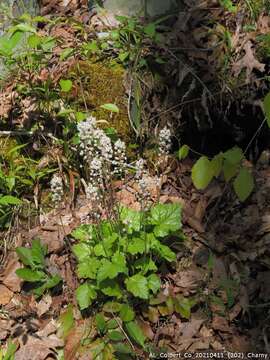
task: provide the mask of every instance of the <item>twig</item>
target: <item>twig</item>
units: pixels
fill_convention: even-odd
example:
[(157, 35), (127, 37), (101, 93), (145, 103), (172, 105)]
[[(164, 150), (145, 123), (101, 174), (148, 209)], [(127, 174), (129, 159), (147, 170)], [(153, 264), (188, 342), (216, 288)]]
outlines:
[(117, 318), (117, 316), (116, 318), (113, 312), (111, 312), (111, 313), (113, 317), (116, 321), (120, 329), (123, 333), (127, 340), (131, 346), (134, 352), (135, 352), (135, 348), (129, 337), (123, 328), (121, 324)]

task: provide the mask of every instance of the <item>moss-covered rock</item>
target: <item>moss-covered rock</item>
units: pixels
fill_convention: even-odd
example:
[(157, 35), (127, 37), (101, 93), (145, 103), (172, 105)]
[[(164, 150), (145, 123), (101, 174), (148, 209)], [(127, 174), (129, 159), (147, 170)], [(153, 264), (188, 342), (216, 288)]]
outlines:
[[(125, 141), (130, 140), (131, 134), (131, 130), (128, 117), (128, 101), (124, 87), (125, 71), (121, 65), (114, 63), (109, 60), (105, 60), (101, 61), (92, 59), (88, 61), (81, 61), (72, 66), (71, 73), (75, 86), (73, 95), (75, 100), (81, 109), (85, 109), (85, 107), (99, 120), (105, 120), (106, 122), (102, 126), (115, 128), (120, 137)], [(119, 109), (119, 113), (112, 113), (100, 107), (101, 105), (110, 103), (115, 104)]]

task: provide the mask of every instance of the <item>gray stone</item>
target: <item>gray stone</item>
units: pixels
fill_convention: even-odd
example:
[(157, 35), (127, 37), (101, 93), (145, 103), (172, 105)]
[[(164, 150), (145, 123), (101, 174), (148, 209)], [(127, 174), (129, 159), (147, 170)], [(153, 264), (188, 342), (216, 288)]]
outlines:
[(104, 5), (105, 9), (115, 14), (119, 14), (129, 16), (140, 14), (144, 15), (145, 10), (147, 11), (147, 15), (152, 16), (163, 15), (175, 8), (179, 2), (179, 0), (121, 0), (105, 0)]

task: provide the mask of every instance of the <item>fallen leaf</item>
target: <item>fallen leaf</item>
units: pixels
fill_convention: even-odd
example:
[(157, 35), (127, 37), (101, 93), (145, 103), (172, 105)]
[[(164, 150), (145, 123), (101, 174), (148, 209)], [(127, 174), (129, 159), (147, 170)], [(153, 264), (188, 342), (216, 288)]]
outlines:
[(19, 292), (21, 289), (22, 282), (20, 278), (16, 275), (16, 270), (20, 268), (21, 266), (15, 253), (13, 251), (13, 253), (9, 255), (9, 259), (6, 269), (5, 267), (4, 273), (2, 277), (2, 281), (4, 285), (14, 292)]
[(183, 323), (181, 325), (180, 331), (182, 331), (182, 339), (186, 339), (194, 337), (198, 332), (200, 328), (204, 321), (205, 320), (199, 319), (191, 319), (189, 322)]
[(0, 305), (7, 305), (11, 300), (13, 296), (13, 292), (11, 291), (5, 286), (1, 284), (0, 285)]
[(212, 326), (214, 330), (225, 332), (231, 332), (231, 330), (228, 324), (228, 322), (225, 317), (215, 315), (212, 321)]
[(258, 70), (260, 72), (264, 72), (265, 70), (265, 64), (260, 63), (255, 57), (254, 54), (251, 41), (247, 41), (245, 45), (244, 46), (245, 55), (238, 61), (232, 66), (232, 71), (233, 69), (234, 76), (238, 77), (243, 69), (246, 69), (246, 83), (249, 83), (251, 75), (254, 70)]
[(52, 303), (52, 297), (48, 294), (47, 294), (37, 303), (36, 308), (37, 313), (38, 317), (40, 317), (49, 311), (50, 307)]

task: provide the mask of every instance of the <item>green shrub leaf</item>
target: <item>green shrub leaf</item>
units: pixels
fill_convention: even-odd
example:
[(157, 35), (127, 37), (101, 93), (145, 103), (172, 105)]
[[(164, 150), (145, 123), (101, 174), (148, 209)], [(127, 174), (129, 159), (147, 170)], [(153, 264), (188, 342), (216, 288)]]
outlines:
[(84, 258), (82, 262), (79, 262), (77, 270), (78, 277), (81, 278), (87, 279), (87, 278), (91, 279), (95, 279), (96, 277), (97, 271), (100, 265), (100, 260), (94, 257), (89, 257), (91, 258)]
[(233, 186), (236, 193), (240, 201), (244, 201), (249, 197), (253, 190), (254, 186), (254, 179), (252, 175), (248, 169), (244, 167), (242, 168), (241, 168), (237, 176), (234, 181)]
[(76, 298), (78, 302), (80, 309), (83, 310), (87, 308), (91, 305), (92, 302), (97, 296), (96, 290), (94, 286), (90, 284), (86, 283), (84, 283), (77, 288), (76, 293)]
[(72, 81), (67, 79), (68, 80), (61, 79), (59, 83), (62, 92), (69, 92), (72, 88), (73, 84)]
[(88, 244), (84, 243), (79, 243), (81, 244), (76, 244), (72, 246), (72, 251), (76, 257), (79, 262), (83, 262), (84, 260), (88, 260), (92, 253), (91, 248)]
[(152, 225), (156, 225), (154, 231), (155, 235), (161, 237), (166, 237), (169, 233), (177, 231), (181, 228), (181, 208), (179, 204), (158, 204), (151, 208), (151, 215), (150, 222)]
[(131, 338), (134, 341), (139, 345), (142, 347), (144, 347), (145, 339), (146, 339), (139, 325), (135, 321), (131, 321), (124, 324), (125, 331), (127, 332), (127, 333)]
[(107, 279), (103, 281), (99, 284), (100, 291), (101, 290), (105, 295), (110, 296), (112, 296), (119, 299), (120, 298), (122, 297), (122, 293), (121, 289), (119, 285), (115, 280)]
[(192, 179), (193, 183), (197, 189), (202, 190), (206, 188), (209, 184), (213, 178), (214, 174), (213, 169), (211, 165), (211, 163), (207, 157), (203, 156), (201, 158), (197, 160), (192, 169)]
[(121, 332), (116, 330), (113, 330), (109, 332), (108, 335), (109, 339), (113, 341), (121, 341), (125, 339), (125, 337)]
[(118, 265), (118, 264), (113, 263), (106, 259), (105, 258), (102, 262), (102, 264), (99, 269), (97, 273), (97, 281), (100, 282), (106, 279), (113, 279), (120, 273), (125, 271), (122, 270), (124, 270), (121, 264)]
[(102, 334), (104, 334), (106, 329), (106, 323), (104, 315), (102, 313), (98, 313), (95, 317), (95, 321), (99, 332)]
[(61, 332), (63, 335), (64, 340), (68, 335), (69, 333), (72, 329), (75, 323), (73, 313), (73, 309), (72, 305), (69, 305), (67, 309), (64, 313), (62, 313), (59, 320)]
[(148, 287), (154, 294), (156, 293), (160, 290), (161, 284), (160, 279), (156, 274), (152, 274), (150, 275), (149, 275), (147, 279), (148, 281)]
[(218, 177), (220, 174), (222, 170), (223, 162), (224, 160), (223, 153), (218, 153), (211, 161), (211, 165), (213, 173), (213, 176)]
[(232, 164), (240, 164), (241, 160), (243, 160), (244, 156), (242, 149), (241, 149), (238, 147), (233, 147), (233, 148), (226, 151), (223, 155), (225, 160)]
[(263, 103), (263, 107), (267, 122), (267, 123), (270, 128), (270, 92), (269, 92), (264, 99)]
[(25, 281), (32, 282), (44, 281), (46, 278), (45, 272), (32, 270), (28, 268), (21, 268), (23, 269), (18, 269), (17, 268), (16, 273), (19, 277)]
[(178, 154), (179, 161), (180, 160), (184, 159), (188, 156), (189, 152), (189, 147), (188, 145), (184, 145), (179, 149)]
[(4, 195), (6, 196), (1, 196), (0, 199), (0, 205), (6, 206), (9, 205), (21, 205), (22, 203), (22, 201), (16, 197), (9, 195)]
[(56, 274), (54, 275), (46, 281), (45, 286), (46, 289), (50, 289), (54, 287), (59, 284), (62, 280), (63, 279), (59, 276), (61, 275)]
[(108, 104), (104, 104), (100, 106), (101, 108), (111, 112), (118, 113), (119, 113), (119, 109), (117, 105), (109, 103)]
[(133, 295), (142, 299), (148, 299), (149, 295), (148, 285), (147, 280), (143, 275), (137, 274), (125, 280), (125, 283), (128, 291), (132, 293)]
[(32, 252), (30, 248), (21, 247), (17, 247), (19, 248), (16, 248), (16, 252), (19, 258), (22, 262), (24, 265), (29, 266), (32, 268), (35, 268), (35, 265), (34, 260), (32, 254)]
[(134, 320), (135, 316), (135, 314), (133, 310), (129, 305), (125, 304), (123, 304), (120, 311), (120, 317), (122, 321), (127, 322)]

